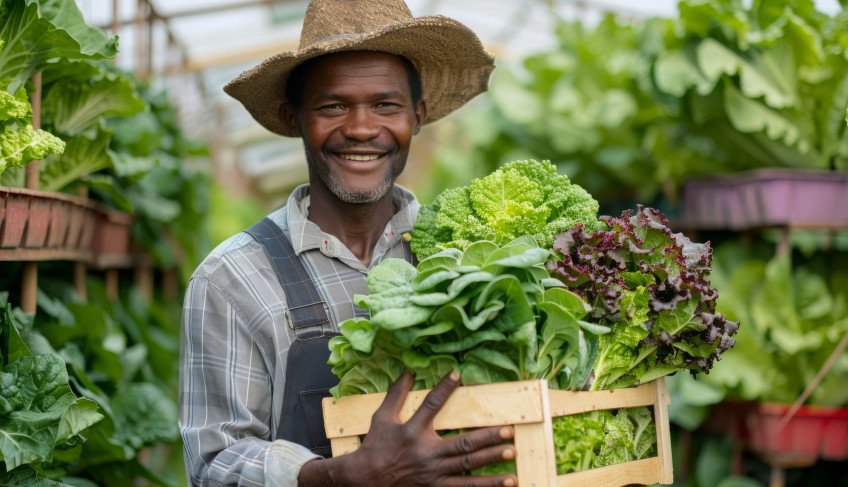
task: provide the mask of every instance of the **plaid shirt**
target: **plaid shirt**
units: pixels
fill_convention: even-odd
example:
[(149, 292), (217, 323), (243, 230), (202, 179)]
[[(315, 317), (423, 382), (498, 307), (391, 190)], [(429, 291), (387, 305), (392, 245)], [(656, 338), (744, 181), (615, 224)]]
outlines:
[[(192, 486), (296, 486), (298, 473), (303, 464), (316, 456), (305, 447), (275, 438), (281, 416), (288, 350), (295, 337), (285, 321), (286, 298), (273, 268), (260, 244), (243, 232), (222, 243), (202, 262), (189, 281), (183, 309), (180, 372), (180, 423), (188, 478)], [(268, 215), (287, 235), (330, 310), (331, 320), (326, 331), (338, 331), (338, 323), (354, 316), (353, 295), (367, 293), (366, 276), (368, 269), (335, 237), (325, 233), (308, 218), (309, 202), (308, 185), (302, 185), (295, 190), (284, 207)], [(398, 210), (386, 227), (384, 234), (374, 249), (371, 268), (385, 258), (412, 258), (400, 235), (412, 229), (419, 205), (412, 193), (395, 186), (395, 202)]]

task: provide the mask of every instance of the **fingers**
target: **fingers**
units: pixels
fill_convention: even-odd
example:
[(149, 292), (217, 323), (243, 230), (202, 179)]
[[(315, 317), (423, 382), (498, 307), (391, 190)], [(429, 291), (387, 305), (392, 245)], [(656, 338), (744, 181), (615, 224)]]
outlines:
[(499, 475), (495, 476), (473, 476), (475, 477), (463, 476), (451, 477), (439, 484), (446, 487), (468, 487), (472, 486), (477, 487), (513, 487), (517, 485), (517, 478), (513, 475)]
[(372, 423), (375, 419), (386, 418), (399, 422), (400, 412), (408, 394), (414, 384), (414, 380), (411, 372), (407, 368), (392, 385), (388, 389), (386, 396), (380, 406), (374, 414), (372, 418)]
[[(461, 455), (473, 453), (483, 448), (489, 447), (503, 443), (504, 441), (512, 439), (514, 435), (514, 429), (510, 426), (505, 426), (501, 427), (493, 427), (476, 429), (470, 432), (446, 438), (444, 442), (445, 446), (444, 455)], [(508, 446), (512, 449), (513, 457), (508, 459), (514, 459), (514, 448), (510, 445), (501, 445)], [(500, 458), (494, 461), (501, 461), (504, 459)]]
[(445, 445), (443, 453), (446, 457), (443, 461), (443, 465), (451, 472), (464, 471), (471, 471), (489, 465), (505, 461), (514, 460), (516, 456), (516, 451), (514, 446), (510, 444), (501, 444), (506, 440), (511, 439), (514, 435), (514, 429), (510, 426), (483, 428), (445, 439), (443, 444)]
[(433, 420), (456, 388), (460, 385), (460, 374), (454, 370), (444, 376), (440, 381), (427, 395), (419, 408), (406, 424), (413, 428), (432, 428)]

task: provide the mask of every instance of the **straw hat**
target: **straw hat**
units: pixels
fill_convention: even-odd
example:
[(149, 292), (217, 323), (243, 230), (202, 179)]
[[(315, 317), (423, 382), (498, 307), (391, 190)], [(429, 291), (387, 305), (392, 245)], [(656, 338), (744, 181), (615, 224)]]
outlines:
[(298, 50), (274, 55), (255, 67), (243, 73), (225, 86), (224, 91), (241, 102), (258, 122), (271, 131), (286, 136), (298, 136), (280, 120), (279, 109), (285, 101), (285, 87), (292, 69), (306, 60), (330, 53), (359, 50), (384, 52), (407, 57), (418, 71), (422, 82), (423, 97), (427, 102), (427, 123), (440, 119), (487, 89), (489, 77), (494, 68), (492, 56), (486, 52), (477, 36), (465, 25), (444, 16), (429, 16), (414, 18), (403, 0), (311, 0), (306, 12)]

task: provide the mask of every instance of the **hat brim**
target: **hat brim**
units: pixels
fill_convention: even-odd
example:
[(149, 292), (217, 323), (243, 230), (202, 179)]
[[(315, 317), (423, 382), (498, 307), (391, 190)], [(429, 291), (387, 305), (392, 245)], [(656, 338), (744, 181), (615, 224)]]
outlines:
[(406, 57), (417, 68), (422, 84), (422, 95), (427, 104), (427, 116), (424, 123), (434, 122), (460, 107), (477, 95), (487, 90), (489, 78), (494, 67), (494, 59), (484, 48), (478, 37), (466, 26), (452, 19), (441, 16), (428, 16), (408, 19), (390, 24), (375, 32), (341, 36), (325, 39), (295, 51), (274, 55), (230, 82), (224, 87), (224, 91), (242, 103), (251, 115), (268, 130), (284, 136), (295, 137), (299, 135), (283, 123), (280, 117), (280, 107), (286, 102), (285, 89), (290, 72), (303, 61), (331, 53), (349, 51), (379, 51)]

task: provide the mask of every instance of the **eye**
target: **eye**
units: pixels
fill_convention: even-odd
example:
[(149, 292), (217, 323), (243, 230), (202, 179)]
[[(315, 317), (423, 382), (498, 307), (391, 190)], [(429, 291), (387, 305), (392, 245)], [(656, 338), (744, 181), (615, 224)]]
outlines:
[(322, 112), (329, 114), (338, 114), (343, 113), (347, 110), (344, 105), (340, 103), (333, 103), (321, 106), (318, 109)]
[(383, 101), (385, 102), (380, 102), (375, 104), (373, 108), (374, 112), (385, 113), (389, 113), (393, 112), (398, 111), (402, 109), (402, 105), (394, 102)]

